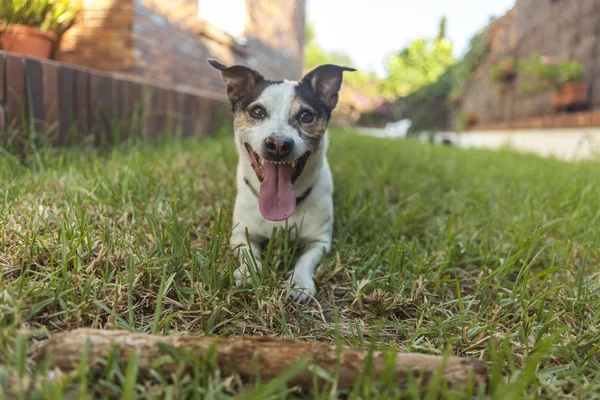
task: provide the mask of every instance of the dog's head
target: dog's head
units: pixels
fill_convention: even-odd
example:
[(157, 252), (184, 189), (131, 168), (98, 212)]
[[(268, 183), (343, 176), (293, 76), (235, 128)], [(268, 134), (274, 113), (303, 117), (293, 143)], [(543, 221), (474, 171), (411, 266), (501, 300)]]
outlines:
[(295, 209), (296, 202), (293, 185), (302, 173), (307, 162), (312, 154), (319, 150), (332, 112), (336, 105), (344, 71), (353, 71), (355, 69), (333, 65), (324, 65), (316, 68), (299, 81), (273, 81), (265, 79), (260, 73), (250, 68), (238, 65), (227, 67), (210, 58), (209, 63), (220, 71), (227, 86), (227, 94), (232, 107), (236, 139), (241, 147), (247, 151), (250, 163), (260, 182), (259, 204), (262, 215), (267, 219), (277, 221), (287, 219)]

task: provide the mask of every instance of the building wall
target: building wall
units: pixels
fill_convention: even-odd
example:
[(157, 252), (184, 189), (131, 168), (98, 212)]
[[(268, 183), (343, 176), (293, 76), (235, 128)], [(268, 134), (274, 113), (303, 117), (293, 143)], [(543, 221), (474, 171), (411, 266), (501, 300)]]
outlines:
[(85, 0), (81, 19), (62, 41), (57, 59), (103, 70), (123, 73), (157, 83), (210, 93), (215, 96), (225, 97), (224, 85), (219, 74), (205, 61), (210, 56), (226, 64), (244, 64), (257, 69), (271, 79), (296, 79), (300, 77), (303, 61), (305, 13), (305, 0), (246, 0), (247, 19), (244, 43), (240, 43), (221, 30), (198, 18), (198, 8), (203, 0)]
[(78, 21), (64, 36), (61, 41), (59, 50), (56, 55), (58, 61), (80, 65), (104, 71), (116, 72), (131, 74), (134, 69), (134, 64), (132, 48), (133, 44), (132, 31), (134, 18), (133, 9), (133, 0), (82, 0), (82, 11)]
[(549, 114), (553, 113), (550, 98), (550, 91), (526, 94), (520, 89), (526, 78), (519, 76), (511, 83), (501, 84), (493, 83), (490, 78), (490, 68), (506, 54), (519, 59), (530, 59), (536, 52), (552, 57), (559, 61), (575, 60), (581, 62), (585, 73), (585, 80), (591, 85), (592, 108), (600, 108), (600, 0), (517, 0), (515, 7), (506, 15), (494, 23), (491, 30), (491, 54), (467, 87), (461, 109), (465, 111), (478, 113), (481, 123), (495, 122)]
[(305, 0), (246, 0), (248, 13), (246, 36), (248, 40), (248, 65), (264, 71), (265, 76), (275, 79), (297, 79), (301, 78), (304, 57), (305, 13)]
[(123, 140), (135, 138), (153, 139), (167, 132), (189, 136), (193, 135), (201, 137), (211, 134), (224, 123), (229, 124), (228, 115), (229, 103), (220, 99), (208, 98), (202, 94), (169, 88), (117, 74), (104, 72), (48, 60), (34, 59), (0, 51), (0, 145), (8, 145), (15, 149), (27, 142), (21, 135), (29, 134), (30, 126), (52, 145), (72, 145), (80, 143), (90, 143), (98, 145), (114, 144)]

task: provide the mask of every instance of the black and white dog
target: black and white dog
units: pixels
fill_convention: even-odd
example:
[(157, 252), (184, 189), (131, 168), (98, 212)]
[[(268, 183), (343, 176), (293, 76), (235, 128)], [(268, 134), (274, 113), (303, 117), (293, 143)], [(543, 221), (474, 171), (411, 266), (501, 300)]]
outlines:
[(354, 69), (332, 65), (323, 65), (310, 72), (300, 81), (273, 81), (265, 79), (258, 71), (239, 65), (227, 67), (209, 58), (209, 63), (220, 71), (227, 86), (227, 94), (232, 107), (234, 120), (235, 142), (239, 156), (237, 171), (237, 193), (233, 216), (233, 228), (230, 245), (240, 253), (240, 267), (234, 272), (236, 285), (248, 278), (249, 249), (254, 256), (256, 268), (260, 268), (260, 244), (270, 237), (274, 227), (295, 227), (300, 239), (306, 246), (288, 280), (291, 296), (298, 301), (305, 302), (315, 294), (314, 273), (324, 253), (330, 251), (333, 226), (333, 182), (326, 156), (328, 142), (326, 131), (331, 114), (336, 105), (344, 71), (354, 71)]

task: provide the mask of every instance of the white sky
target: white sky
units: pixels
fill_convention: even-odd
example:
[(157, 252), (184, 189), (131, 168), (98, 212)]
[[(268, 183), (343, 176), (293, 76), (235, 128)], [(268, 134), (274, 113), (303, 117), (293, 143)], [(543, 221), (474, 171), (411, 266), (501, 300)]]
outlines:
[(464, 53), (473, 34), (487, 23), (492, 16), (501, 16), (514, 5), (515, 0), (307, 0), (307, 19), (314, 25), (316, 38), (319, 44), (327, 50), (339, 50), (349, 54), (359, 69), (374, 71), (383, 76), (385, 71), (384, 66), (385, 57), (390, 53), (401, 49), (413, 39), (421, 37), (436, 37), (438, 32), (439, 22), (442, 16), (447, 16), (447, 37), (453, 42), (455, 55), (459, 56)]

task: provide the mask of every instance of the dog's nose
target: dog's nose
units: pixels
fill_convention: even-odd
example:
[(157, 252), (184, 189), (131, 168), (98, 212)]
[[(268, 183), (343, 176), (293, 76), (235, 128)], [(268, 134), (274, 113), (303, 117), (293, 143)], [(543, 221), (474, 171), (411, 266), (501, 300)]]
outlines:
[(268, 153), (276, 160), (280, 160), (288, 157), (293, 151), (294, 143), (292, 139), (272, 136), (265, 139), (265, 147)]

